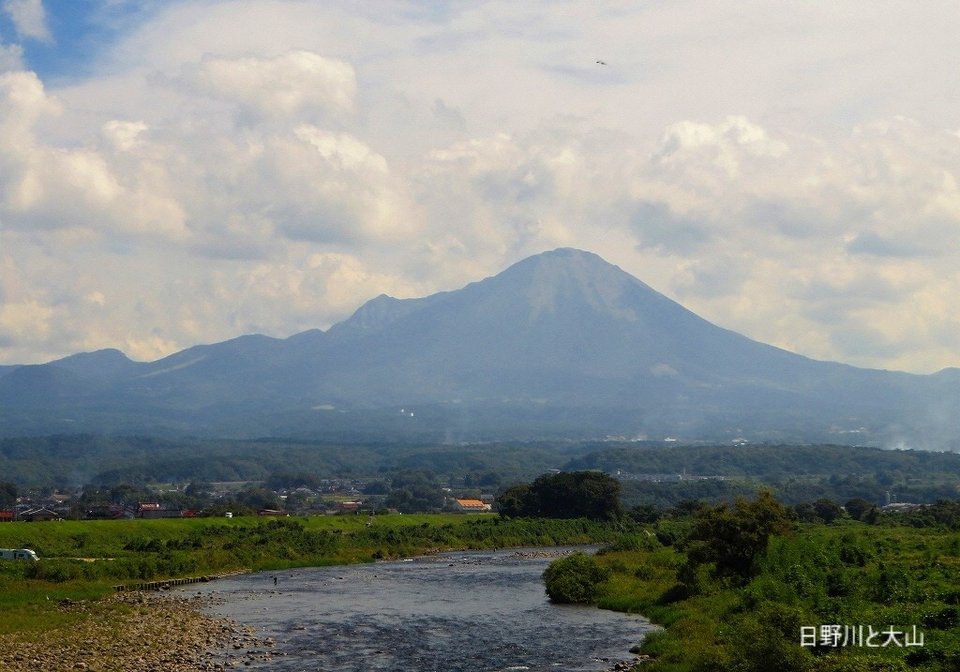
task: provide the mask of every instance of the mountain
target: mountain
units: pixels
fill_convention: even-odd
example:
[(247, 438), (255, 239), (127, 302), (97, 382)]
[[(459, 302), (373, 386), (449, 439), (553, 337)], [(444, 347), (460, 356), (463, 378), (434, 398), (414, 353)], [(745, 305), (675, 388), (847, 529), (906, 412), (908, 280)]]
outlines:
[(301, 434), (341, 436), (445, 438), (452, 441), (500, 438), (634, 436), (703, 439), (797, 440), (951, 447), (959, 428), (960, 376), (955, 370), (928, 376), (864, 369), (811, 359), (754, 341), (708, 322), (596, 255), (562, 248), (525, 259), (497, 275), (456, 290), (411, 300), (377, 296), (329, 331), (311, 330), (282, 340), (252, 334), (216, 344), (193, 347), (154, 362), (136, 364), (114, 349), (76, 355), (46, 364), (0, 368), (0, 435), (73, 431), (162, 432), (240, 436)]

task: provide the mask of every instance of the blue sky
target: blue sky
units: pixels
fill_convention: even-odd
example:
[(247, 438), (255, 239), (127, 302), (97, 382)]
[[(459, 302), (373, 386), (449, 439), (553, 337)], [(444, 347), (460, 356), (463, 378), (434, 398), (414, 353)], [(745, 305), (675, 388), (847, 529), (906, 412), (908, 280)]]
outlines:
[(405, 297), (458, 288), (534, 253), (566, 245), (593, 251), (717, 324), (811, 357), (922, 373), (960, 364), (960, 142), (960, 8), (954, 2), (838, 2), (784, 4), (773, 0), (645, 2), (316, 2), (312, 0), (1, 0), (0, 10), (0, 364), (46, 361), (78, 351), (117, 346), (136, 359), (154, 359), (182, 348), (253, 332), (282, 336), (334, 323), (380, 292)]
[(132, 26), (149, 15), (153, 3), (121, 2), (107, 4), (100, 0), (53, 0), (42, 5), (48, 37), (42, 38), (21, 35), (9, 12), (0, 13), (0, 42), (21, 45), (25, 64), (45, 81), (54, 82), (68, 80), (89, 75), (98, 55), (110, 48), (111, 43)]

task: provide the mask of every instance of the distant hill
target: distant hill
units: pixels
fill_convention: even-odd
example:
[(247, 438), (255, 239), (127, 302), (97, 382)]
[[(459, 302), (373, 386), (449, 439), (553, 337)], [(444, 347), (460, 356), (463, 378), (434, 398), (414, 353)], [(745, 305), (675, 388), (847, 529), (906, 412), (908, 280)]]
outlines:
[(697, 440), (801, 441), (955, 448), (960, 431), (960, 371), (948, 370), (929, 376), (865, 369), (809, 359), (756, 341), (709, 323), (598, 256), (578, 250), (561, 249), (527, 258), (497, 275), (456, 290), (413, 300), (377, 296), (329, 331), (312, 330), (280, 340), (252, 334), (216, 344), (193, 347), (154, 362), (136, 364), (114, 349), (80, 354), (42, 365), (0, 367), (0, 436), (68, 432), (153, 433), (234, 436), (299, 435), (362, 438), (397, 437), (458, 442), (508, 438), (621, 436)]

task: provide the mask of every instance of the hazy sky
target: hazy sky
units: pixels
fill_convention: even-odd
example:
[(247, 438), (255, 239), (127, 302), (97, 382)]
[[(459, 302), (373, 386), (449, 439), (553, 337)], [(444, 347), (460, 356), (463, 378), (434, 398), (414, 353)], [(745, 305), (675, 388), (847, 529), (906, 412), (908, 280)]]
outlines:
[(79, 351), (116, 346), (135, 359), (151, 360), (187, 346), (257, 332), (280, 337), (334, 323), (380, 292), (403, 298), (458, 288), (539, 251), (567, 245), (593, 251), (717, 324), (811, 357), (924, 373), (960, 364), (960, 8), (957, 2), (660, 1), (638, 2), (333, 2), (278, 0), (0, 0), (0, 363), (41, 362)]

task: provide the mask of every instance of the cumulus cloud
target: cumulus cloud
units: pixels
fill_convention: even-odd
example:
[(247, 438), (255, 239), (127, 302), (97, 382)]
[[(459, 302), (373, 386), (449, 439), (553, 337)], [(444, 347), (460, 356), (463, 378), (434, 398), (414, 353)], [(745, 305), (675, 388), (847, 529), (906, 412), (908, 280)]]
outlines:
[[(183, 217), (176, 205), (168, 202), (154, 184), (146, 184), (120, 170), (110, 154), (97, 147), (62, 147), (46, 144), (36, 129), (45, 117), (60, 116), (63, 112), (60, 102), (47, 95), (40, 80), (32, 72), (11, 72), (0, 75), (0, 141), (5, 146), (0, 161), (0, 173), (3, 183), (0, 211), (7, 226), (16, 229), (49, 229), (80, 228), (101, 234), (112, 232), (178, 237), (184, 234)], [(116, 137), (126, 127), (126, 147), (117, 146), (121, 152), (130, 149), (132, 126), (107, 125), (107, 133)]]
[(314, 118), (345, 113), (352, 110), (356, 91), (355, 74), (351, 64), (335, 59), (330, 59), (306, 50), (296, 50), (271, 58), (255, 57), (233, 58), (207, 56), (198, 64), (189, 68), (187, 79), (199, 93), (216, 97), (237, 105), (244, 114), (256, 120), (268, 118)]
[(717, 125), (692, 121), (683, 121), (670, 125), (663, 134), (659, 151), (655, 156), (658, 162), (666, 165), (689, 164), (694, 161), (700, 164), (711, 165), (723, 171), (730, 177), (738, 176), (740, 166), (744, 159), (755, 158), (779, 158), (790, 150), (788, 145), (782, 141), (770, 138), (766, 130), (743, 117), (731, 117)]
[[(813, 5), (788, 21), (759, 2), (740, 12), (683, 3), (629, 8), (490, 3), (411, 12), (319, 3), (241, 0), (233, 3), (167, 2), (103, 53), (92, 75), (52, 87), (24, 68), (20, 47), (0, 47), (0, 326), (4, 362), (24, 362), (112, 344), (143, 360), (254, 330), (282, 337), (306, 328), (327, 326), (379, 292), (409, 297), (463, 286), (529, 254), (564, 245), (591, 249), (718, 324), (804, 354), (866, 365), (926, 371), (957, 362), (960, 226), (960, 135), (926, 103), (940, 95), (929, 85), (880, 97), (875, 72), (901, 68), (857, 35), (901, 24), (909, 37), (915, 18), (871, 16), (865, 24)], [(952, 76), (937, 53), (891, 46), (894, 54), (914, 53), (935, 82)], [(955, 32), (937, 26), (922, 44), (953, 45)], [(40, 3), (6, 2), (7, 12), (41, 8)], [(22, 13), (20, 35), (42, 34)]]

